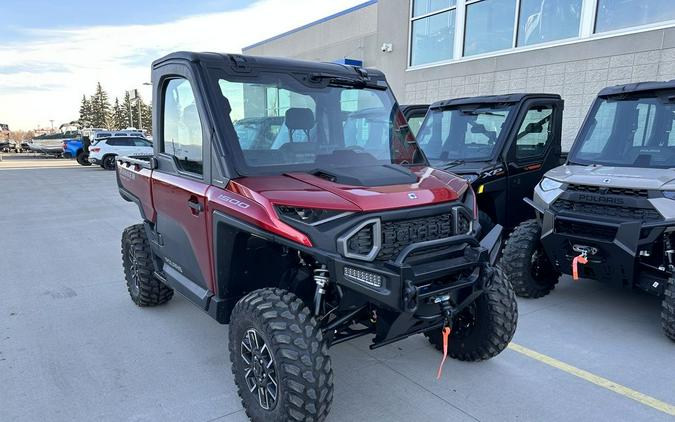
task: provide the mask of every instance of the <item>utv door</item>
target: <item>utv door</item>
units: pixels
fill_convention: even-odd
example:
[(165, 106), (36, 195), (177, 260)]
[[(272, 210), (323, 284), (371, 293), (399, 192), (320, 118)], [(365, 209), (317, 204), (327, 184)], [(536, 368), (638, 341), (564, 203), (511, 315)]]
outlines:
[(506, 223), (508, 227), (513, 227), (522, 221), (534, 217), (532, 209), (524, 202), (523, 198), (531, 198), (535, 187), (545, 172), (559, 165), (559, 160), (561, 149), (561, 133), (563, 106), (563, 100), (534, 100), (526, 101), (520, 108), (515, 127), (517, 128), (510, 136), (509, 146), (506, 159), (508, 166), (508, 187)]
[(155, 97), (155, 104), (161, 104), (162, 109), (159, 136), (155, 149), (158, 163), (158, 167), (153, 174), (152, 187), (154, 205), (157, 213), (156, 226), (158, 250), (163, 260), (163, 271), (169, 285), (205, 308), (212, 285), (209, 245), (207, 230), (206, 194), (209, 187), (209, 168), (210, 156), (205, 128), (202, 124), (205, 114), (199, 107), (198, 97), (186, 73), (176, 71), (178, 75), (166, 77), (161, 80), (160, 98)]

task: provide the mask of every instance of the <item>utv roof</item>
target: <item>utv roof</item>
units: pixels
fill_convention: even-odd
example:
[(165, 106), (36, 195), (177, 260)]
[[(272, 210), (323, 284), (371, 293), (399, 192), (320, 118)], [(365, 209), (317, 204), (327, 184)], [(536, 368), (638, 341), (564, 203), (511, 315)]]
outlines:
[(513, 93), (511, 94), (470, 97), (464, 97), (439, 101), (434, 103), (429, 107), (432, 109), (439, 109), (467, 105), (476, 105), (502, 103), (517, 103), (529, 99), (537, 98), (556, 99), (561, 99), (560, 95), (556, 94), (536, 93)]
[(258, 68), (301, 71), (316, 73), (327, 73), (332, 75), (348, 77), (362, 76), (361, 71), (365, 70), (368, 76), (378, 79), (384, 79), (383, 73), (378, 70), (361, 68), (343, 64), (324, 62), (317, 62), (283, 58), (254, 56), (236, 54), (205, 52), (195, 52), (179, 51), (167, 55), (154, 61), (152, 65), (153, 69), (172, 61), (189, 61), (195, 63), (201, 63), (210, 64), (222, 67), (224, 62), (227, 67), (242, 69), (253, 69)]
[(651, 81), (613, 86), (602, 89), (597, 96), (604, 97), (651, 91), (671, 90), (675, 89), (675, 80), (671, 80), (669, 81)]

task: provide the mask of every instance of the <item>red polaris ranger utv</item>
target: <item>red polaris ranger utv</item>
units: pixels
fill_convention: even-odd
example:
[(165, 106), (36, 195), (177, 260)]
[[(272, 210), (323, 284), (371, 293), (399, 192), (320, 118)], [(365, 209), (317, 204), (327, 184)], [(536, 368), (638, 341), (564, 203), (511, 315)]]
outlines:
[[(254, 421), (323, 420), (329, 412), (333, 391), (333, 377), (328, 347), (364, 335), (373, 335), (372, 349), (423, 332), (434, 345), (456, 359), (475, 361), (491, 358), (505, 349), (516, 329), (517, 309), (513, 290), (494, 265), (502, 234), (499, 226), (479, 240), (475, 194), (466, 180), (430, 167), (407, 125), (381, 72), (348, 66), (222, 54), (180, 52), (153, 62), (155, 151), (152, 157), (119, 158), (116, 175), (122, 197), (137, 204), (144, 222), (127, 228), (122, 235), (123, 266), (130, 296), (138, 306), (154, 306), (169, 301), (175, 289), (222, 324), (229, 324), (229, 346), (234, 378), (248, 416)], [(253, 141), (241, 119), (279, 119)]]

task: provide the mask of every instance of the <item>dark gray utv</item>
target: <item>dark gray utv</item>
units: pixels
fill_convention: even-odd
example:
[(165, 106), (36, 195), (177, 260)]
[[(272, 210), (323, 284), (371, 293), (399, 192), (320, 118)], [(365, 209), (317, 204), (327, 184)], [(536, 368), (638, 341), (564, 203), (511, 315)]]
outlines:
[(621, 286), (640, 289), (662, 297), (662, 327), (668, 337), (675, 340), (675, 283), (673, 279), (675, 242), (675, 81), (638, 83), (605, 88), (600, 92), (578, 134), (565, 165), (547, 172), (535, 189), (533, 200), (526, 200), (536, 211), (536, 219), (524, 222), (514, 230), (506, 244), (501, 264), (518, 296), (536, 298), (546, 295), (553, 289), (561, 274), (597, 280)]

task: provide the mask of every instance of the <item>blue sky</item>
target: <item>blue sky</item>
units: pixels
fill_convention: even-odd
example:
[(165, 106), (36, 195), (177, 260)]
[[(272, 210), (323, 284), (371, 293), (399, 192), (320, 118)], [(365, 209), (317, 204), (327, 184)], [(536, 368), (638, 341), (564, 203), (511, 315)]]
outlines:
[(65, 122), (76, 119), (81, 96), (92, 94), (97, 82), (101, 83), (111, 98), (122, 97), (126, 90), (138, 88), (146, 99), (150, 98), (150, 88), (142, 84), (150, 80), (150, 65), (153, 60), (176, 50), (240, 52), (241, 48), (364, 2), (365, 0), (155, 0), (63, 0), (0, 0), (3, 29), (0, 33), (0, 121), (15, 129), (30, 129), (47, 126), (50, 120)]
[(2, 0), (1, 14), (4, 21), (2, 39), (9, 41), (18, 41), (28, 36), (23, 29), (66, 29), (78, 26), (90, 26), (134, 24), (154, 24), (167, 22), (194, 15), (214, 13), (239, 9), (255, 2), (251, 0), (166, 0), (162, 1), (130, 0), (99, 1), (94, 0)]

